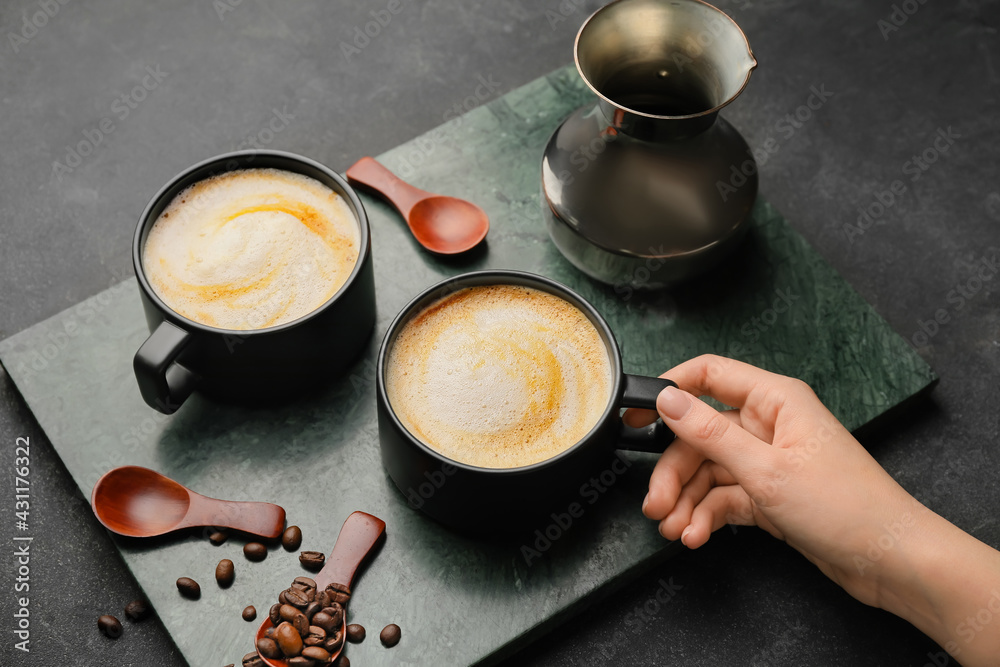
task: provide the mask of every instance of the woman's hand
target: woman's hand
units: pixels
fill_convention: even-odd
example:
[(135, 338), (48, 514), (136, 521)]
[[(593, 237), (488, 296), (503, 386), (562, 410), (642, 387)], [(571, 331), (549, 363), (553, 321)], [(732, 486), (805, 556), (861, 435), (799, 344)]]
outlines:
[[(911, 621), (962, 661), (1000, 661), (1000, 596), (992, 628), (969, 638), (960, 622), (989, 604), (992, 587), (1000, 592), (1000, 554), (928, 510), (895, 482), (828, 410), (805, 383), (726, 358), (708, 355), (688, 361), (665, 373), (680, 389), (668, 388), (658, 396), (657, 411), (678, 438), (661, 457), (652, 474), (642, 512), (659, 523), (659, 531), (666, 539), (679, 539), (691, 549), (703, 545), (714, 531), (727, 524), (756, 525), (790, 544), (859, 601), (889, 610)], [(629, 426), (644, 426), (657, 418), (653, 411), (629, 410), (624, 417)], [(721, 413), (694, 397), (708, 395), (735, 409)], [(976, 583), (956, 574), (955, 568), (968, 566)]]

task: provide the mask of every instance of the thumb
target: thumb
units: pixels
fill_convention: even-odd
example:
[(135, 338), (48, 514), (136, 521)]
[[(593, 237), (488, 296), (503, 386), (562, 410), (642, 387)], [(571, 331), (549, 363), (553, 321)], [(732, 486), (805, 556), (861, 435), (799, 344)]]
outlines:
[(656, 405), (657, 411), (663, 420), (678, 437), (705, 457), (719, 464), (741, 483), (765, 468), (770, 467), (773, 450), (771, 446), (755, 437), (708, 405), (676, 387), (668, 387), (658, 394)]

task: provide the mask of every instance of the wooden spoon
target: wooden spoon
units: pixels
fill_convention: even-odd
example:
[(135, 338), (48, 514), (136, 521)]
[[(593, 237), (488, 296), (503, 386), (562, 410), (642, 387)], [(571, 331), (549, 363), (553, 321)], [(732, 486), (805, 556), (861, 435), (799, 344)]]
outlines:
[(94, 486), (91, 499), (92, 508), (99, 521), (112, 532), (131, 537), (153, 537), (184, 528), (204, 526), (224, 527), (268, 538), (277, 538), (284, 530), (285, 510), (277, 505), (261, 502), (224, 501), (207, 497), (190, 490), (173, 480), (147, 468), (136, 466), (126, 466), (113, 469), (103, 475)]
[[(337, 583), (350, 588), (359, 567), (383, 535), (385, 530), (385, 523), (381, 519), (361, 511), (355, 511), (344, 522), (332, 552), (320, 572), (314, 578), (317, 592), (325, 590), (330, 583)], [(342, 652), (346, 639), (346, 606), (341, 631), (342, 641), (339, 648), (331, 657), (330, 664), (334, 664)], [(260, 626), (254, 638), (255, 651), (257, 643), (273, 625), (268, 616)], [(265, 664), (271, 667), (287, 667), (287, 660), (267, 658), (257, 652)]]
[(363, 157), (347, 170), (346, 175), (352, 184), (363, 186), (379, 193), (393, 205), (404, 218), (417, 241), (428, 250), (440, 254), (457, 254), (473, 248), (485, 238), (489, 229), (488, 215), (478, 206), (462, 199), (428, 193), (405, 182), (371, 157)]

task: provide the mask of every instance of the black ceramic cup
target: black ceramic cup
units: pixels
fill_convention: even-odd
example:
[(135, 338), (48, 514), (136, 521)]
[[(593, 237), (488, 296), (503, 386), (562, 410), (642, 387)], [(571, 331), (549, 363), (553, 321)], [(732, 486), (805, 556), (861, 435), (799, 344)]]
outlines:
[[(374, 280), (369, 222), (359, 197), (343, 177), (316, 161), (286, 152), (250, 150), (225, 154), (194, 165), (177, 175), (152, 198), (140, 217), (133, 240), (133, 262), (150, 335), (135, 354), (133, 365), (141, 394), (148, 405), (170, 415), (196, 390), (221, 401), (265, 403), (314, 387), (345, 368), (356, 357), (371, 335), (376, 317)], [(326, 302), (302, 318), (279, 325), (255, 330), (228, 330), (197, 323), (175, 312), (158, 297), (147, 280), (143, 266), (143, 249), (151, 226), (178, 193), (195, 183), (224, 172), (252, 168), (273, 168), (310, 176), (342, 196), (359, 225), (360, 241), (357, 263), (344, 285)]]
[[(619, 414), (623, 407), (655, 409), (656, 396), (667, 386), (676, 386), (671, 380), (624, 374), (619, 346), (608, 324), (591, 304), (567, 287), (545, 277), (519, 271), (491, 270), (457, 275), (425, 290), (405, 306), (388, 328), (379, 351), (376, 375), (378, 428), (383, 465), (412, 508), (419, 509), (440, 522), (464, 532), (482, 534), (527, 532), (552, 511), (564, 510), (579, 493), (580, 486), (596, 472), (614, 462), (614, 449), (662, 453), (675, 436), (660, 420), (643, 430), (624, 426)], [(483, 468), (454, 461), (427, 446), (409, 432), (394, 413), (386, 392), (387, 361), (399, 332), (414, 317), (435, 301), (465, 287), (502, 284), (524, 286), (546, 291), (574, 305), (593, 323), (605, 343), (612, 367), (612, 396), (597, 424), (577, 443), (548, 460), (517, 468)]]

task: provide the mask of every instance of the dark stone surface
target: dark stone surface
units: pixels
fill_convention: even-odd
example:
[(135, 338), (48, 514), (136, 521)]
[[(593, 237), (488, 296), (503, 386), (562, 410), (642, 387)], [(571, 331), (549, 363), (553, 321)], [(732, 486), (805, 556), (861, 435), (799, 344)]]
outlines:
[[(260, 5), (244, 2), (219, 18), (209, 3), (180, 7), (68, 3), (16, 52), (10, 38), (42, 5), (21, 1), (0, 8), (4, 39), (1, 132), (6, 146), (0, 195), (0, 335), (7, 336), (114, 284), (130, 273), (128, 250), (135, 219), (150, 193), (175, 172), (201, 158), (236, 147), (284, 108), (297, 117), (269, 143), (344, 168), (361, 154), (377, 154), (434, 126), (476, 89), (476, 75), (493, 76), (508, 90), (569, 61), (573, 33), (596, 2), (574, 11), (572, 3), (410, 3), (369, 46), (347, 62), (338, 45), (386, 3)], [(943, 377), (930, 402), (866, 444), (887, 469), (929, 506), (991, 545), (1000, 544), (996, 482), (1000, 372), (995, 282), (988, 281), (959, 307), (948, 293), (975, 275), (974, 263), (1000, 252), (1000, 190), (996, 183), (1000, 78), (996, 38), (1000, 9), (998, 2), (928, 3), (884, 39), (876, 23), (891, 13), (890, 3), (847, 2), (804, 5), (759, 1), (721, 3), (744, 26), (761, 64), (746, 94), (725, 114), (756, 147), (773, 135), (781, 148), (761, 169), (762, 192)], [(790, 549), (749, 528), (733, 534), (723, 529), (704, 549), (675, 558), (510, 662), (516, 664), (588, 665), (596, 655), (621, 664), (923, 664), (938, 648), (900, 620), (852, 601)], [(138, 590), (7, 378), (3, 378), (0, 414), (4, 469), (11, 467), (16, 436), (32, 437), (34, 544), (32, 654), (13, 657), (22, 664), (152, 664), (182, 664), (172, 644), (155, 622), (127, 626), (115, 643), (96, 632), (96, 616), (120, 611)], [(866, 233), (851, 240), (843, 229), (897, 178), (908, 188)], [(52, 166), (106, 116), (115, 125), (92, 154), (60, 181)], [(933, 144), (936, 129), (951, 127), (961, 136), (917, 181), (903, 171), (911, 158)], [(115, 99), (140, 84), (147, 64), (170, 74), (126, 118)], [(778, 122), (808, 100), (813, 84), (836, 93), (800, 129)], [(684, 588), (648, 618), (636, 614), (670, 577)], [(932, 338), (914, 337), (939, 308), (949, 319)], [(570, 15), (553, 27), (545, 15), (563, 6)], [(1, 509), (4, 526), (12, 524), (12, 498)], [(4, 596), (4, 616), (13, 608), (12, 596)]]

